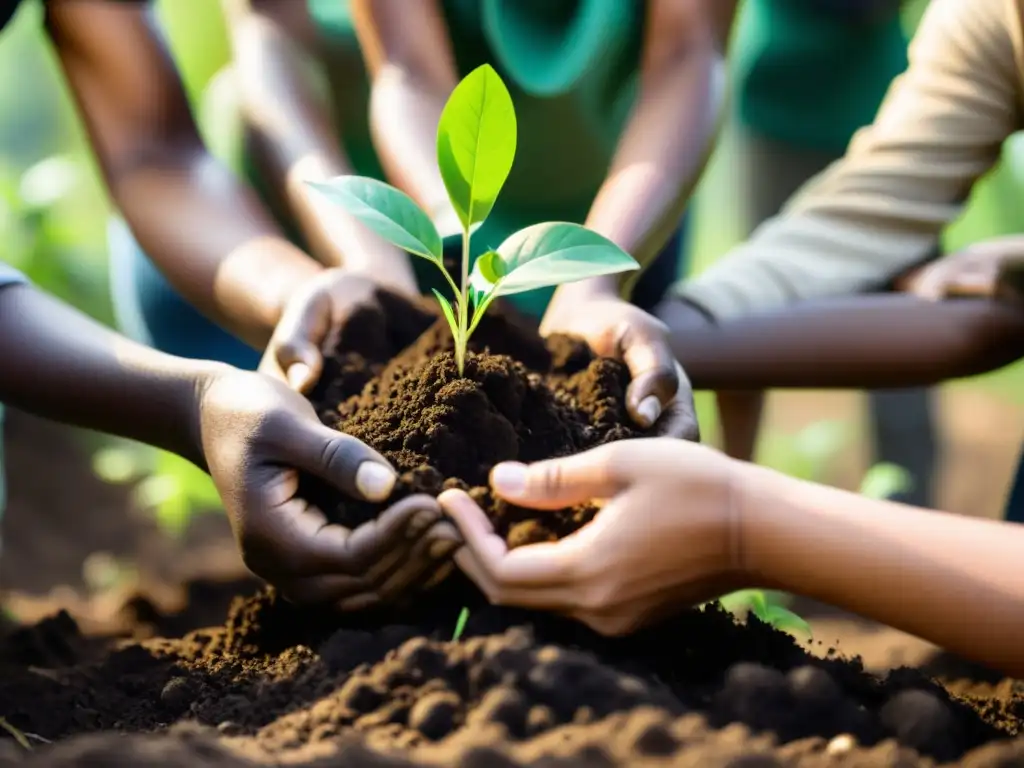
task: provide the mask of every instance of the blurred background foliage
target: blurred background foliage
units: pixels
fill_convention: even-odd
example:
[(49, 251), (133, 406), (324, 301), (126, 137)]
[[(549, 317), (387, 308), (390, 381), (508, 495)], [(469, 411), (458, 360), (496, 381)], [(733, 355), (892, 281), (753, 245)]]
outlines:
[[(40, 286), (107, 324), (112, 318), (107, 286), (105, 232), (109, 202), (54, 56), (42, 33), (40, 0), (28, 0), (0, 43), (0, 227), (2, 258), (24, 271)], [(119, 441), (101, 441), (96, 450), (96, 473), (110, 482), (137, 483), (139, 502), (153, 509), (168, 530), (179, 531), (193, 509), (215, 506), (216, 496), (206, 475), (180, 459)], [(191, 96), (197, 100), (208, 80), (229, 60), (229, 48), (218, 0), (156, 0), (154, 11)], [(957, 247), (994, 235), (1024, 230), (1022, 217), (1003, 201), (1017, 199), (1024, 189), (1024, 149), (1017, 138), (1007, 144), (1003, 163), (976, 190), (966, 214), (945, 236), (948, 247)], [(694, 269), (699, 270), (724, 253), (740, 239), (742, 228), (731, 212), (729, 148), (724, 144), (715, 156), (698, 192), (692, 244)], [(795, 435), (768, 431), (759, 452), (761, 462), (807, 479), (823, 479), (830, 461), (846, 444), (854, 414), (847, 421), (833, 420), (810, 426)], [(1024, 367), (1018, 365), (991, 375), (951, 385), (983, 388), (1015, 403), (1024, 403)], [(710, 396), (702, 393), (698, 401), (706, 434), (714, 436), (716, 416)], [(913, 0), (906, 5), (907, 29), (913, 29), (927, 0)], [(890, 468), (878, 483), (896, 483)]]

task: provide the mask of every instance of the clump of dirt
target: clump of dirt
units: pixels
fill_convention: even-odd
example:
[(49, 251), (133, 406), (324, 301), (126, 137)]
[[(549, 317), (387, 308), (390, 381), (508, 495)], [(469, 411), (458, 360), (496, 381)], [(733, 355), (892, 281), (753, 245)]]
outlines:
[[(594, 356), (584, 342), (561, 335), (542, 341), (527, 322), (508, 311), (488, 313), (472, 338), (463, 376), (458, 373), (448, 324), (426, 306), (418, 306), (385, 294), (380, 306), (359, 311), (348, 323), (311, 399), (325, 423), (360, 439), (382, 453), (401, 473), (399, 487), (389, 504), (415, 492), (436, 495), (451, 487), (467, 490), (491, 516), (497, 529), (512, 546), (561, 538), (591, 520), (596, 510), (590, 504), (537, 517), (536, 513), (493, 498), (487, 491), (487, 476), (494, 464), (511, 460), (529, 462), (573, 454), (615, 440), (644, 436), (644, 431), (631, 425), (624, 400), (630, 374), (621, 362)], [(345, 500), (309, 479), (305, 491), (337, 521), (351, 527), (375, 518), (382, 506)]]

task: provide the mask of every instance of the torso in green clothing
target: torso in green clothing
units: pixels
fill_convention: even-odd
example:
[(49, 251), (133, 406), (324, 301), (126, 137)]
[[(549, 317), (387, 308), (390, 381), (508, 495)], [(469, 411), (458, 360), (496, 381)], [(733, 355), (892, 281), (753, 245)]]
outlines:
[[(515, 104), (518, 127), (517, 152), (514, 167), (486, 224), (473, 236), (474, 256), (498, 245), (512, 232), (536, 222), (559, 220), (582, 223), (606, 173), (634, 98), (642, 36), (643, 2), (617, 0), (441, 0), (460, 76), (486, 62), (495, 67), (509, 88)], [(359, 174), (383, 178), (370, 138), (367, 119), (369, 92), (363, 75), (364, 88), (337, 94), (339, 112), (344, 115), (342, 140)], [(315, 22), (337, 52), (342, 66), (363, 69), (346, 1), (340, 0), (307, 0)], [(516, 296), (518, 307), (532, 314), (541, 314), (553, 291), (542, 290)], [(417, 265), (424, 277), (434, 268), (424, 262)], [(339, 81), (352, 82), (351, 74)]]
[(814, 149), (841, 153), (857, 130), (871, 123), (892, 80), (907, 68), (907, 40), (901, 22), (899, 0), (744, 0), (731, 50), (737, 115), (742, 124), (769, 137)]

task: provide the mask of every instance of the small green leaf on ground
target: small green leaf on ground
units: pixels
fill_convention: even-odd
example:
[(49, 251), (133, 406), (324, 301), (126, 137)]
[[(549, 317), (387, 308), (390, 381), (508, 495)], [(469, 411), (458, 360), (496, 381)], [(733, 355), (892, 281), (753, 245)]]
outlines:
[(468, 607), (463, 607), (460, 612), (457, 620), (454, 632), (452, 637), (452, 641), (456, 641), (460, 639), (465, 629), (470, 613)]

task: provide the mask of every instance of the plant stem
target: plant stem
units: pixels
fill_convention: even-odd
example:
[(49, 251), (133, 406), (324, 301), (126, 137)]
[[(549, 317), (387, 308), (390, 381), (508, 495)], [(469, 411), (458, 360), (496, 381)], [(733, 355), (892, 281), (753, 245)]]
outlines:
[(460, 376), (464, 374), (466, 351), (468, 344), (468, 336), (467, 329), (468, 325), (469, 305), (468, 288), (469, 274), (470, 234), (468, 227), (463, 230), (462, 247), (460, 294), (459, 299), (459, 332), (455, 341), (456, 345), (456, 360)]

